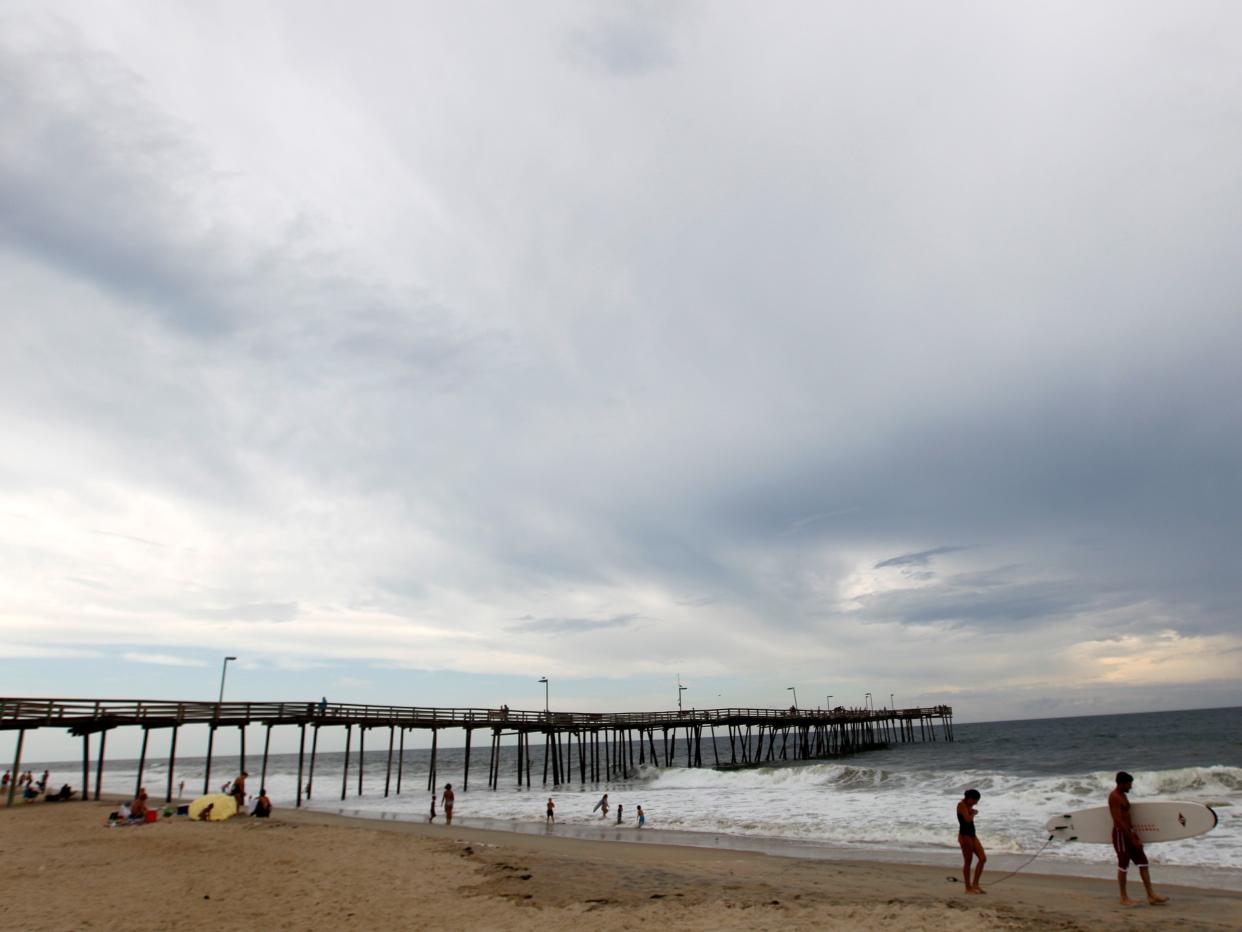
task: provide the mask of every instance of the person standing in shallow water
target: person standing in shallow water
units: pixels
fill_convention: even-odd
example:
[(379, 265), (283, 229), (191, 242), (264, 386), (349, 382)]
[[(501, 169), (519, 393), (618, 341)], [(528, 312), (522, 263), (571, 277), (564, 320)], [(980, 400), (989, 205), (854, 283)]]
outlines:
[[(958, 840), (963, 856), (963, 878), (967, 894), (984, 894), (979, 883), (987, 858), (983, 847), (977, 836), (974, 821), (976, 811), (974, 807), (981, 800), (981, 794), (976, 789), (968, 789), (957, 805), (956, 813), (959, 827)], [(977, 858), (972, 881), (971, 866), (974, 858)]]
[(1138, 906), (1140, 901), (1132, 900), (1127, 896), (1127, 871), (1131, 863), (1138, 865), (1149, 905), (1159, 905), (1167, 902), (1167, 897), (1155, 894), (1150, 877), (1147, 860), (1140, 838), (1131, 823), (1128, 795), (1133, 783), (1133, 776), (1123, 771), (1116, 774), (1115, 781), (1116, 785), (1109, 795), (1108, 804), (1113, 822), (1112, 841), (1118, 860), (1118, 881), (1121, 906)]
[(442, 796), (441, 802), (445, 817), (446, 825), (451, 825), (452, 821), (454, 802), (454, 795), (451, 784), (446, 784)]
[(553, 798), (549, 797), (547, 801), (546, 816), (546, 822), (551, 823), (555, 823), (554, 809), (555, 811), (555, 805)]

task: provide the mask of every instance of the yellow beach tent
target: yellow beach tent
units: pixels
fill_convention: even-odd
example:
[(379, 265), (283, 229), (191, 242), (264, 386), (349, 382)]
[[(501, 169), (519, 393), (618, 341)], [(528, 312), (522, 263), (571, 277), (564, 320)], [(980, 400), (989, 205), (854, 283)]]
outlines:
[(208, 794), (195, 799), (189, 806), (189, 817), (194, 820), (199, 820), (202, 813), (208, 806), (213, 807), (208, 815), (208, 821), (219, 821), (227, 819), (236, 814), (236, 804), (233, 797), (223, 794)]

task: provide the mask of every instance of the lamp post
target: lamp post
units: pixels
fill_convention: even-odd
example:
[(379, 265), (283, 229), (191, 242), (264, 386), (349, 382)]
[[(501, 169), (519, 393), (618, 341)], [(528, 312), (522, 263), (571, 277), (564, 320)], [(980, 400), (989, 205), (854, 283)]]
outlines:
[(890, 707), (889, 705), (890, 710), (895, 710), (894, 695), (893, 693), (890, 693)]
[(545, 713), (550, 713), (549, 696), (549, 679), (545, 676), (540, 678), (539, 682), (545, 685)]
[(793, 695), (793, 701), (794, 709), (796, 710), (798, 706), (796, 692), (796, 687), (792, 686), (787, 687), (787, 691), (792, 691)]
[(865, 694), (865, 709), (872, 709), (872, 695), (870, 691)]
[(826, 707), (828, 711), (831, 711), (831, 702), (832, 694), (828, 694), (826, 697)]
[(228, 662), (237, 660), (238, 658), (234, 656), (226, 656), (223, 661), (219, 698), (218, 702), (222, 704), (225, 685), (225, 679), (227, 672), (227, 666)]
[(682, 693), (689, 688), (688, 686), (682, 685), (678, 673), (678, 704), (679, 714), (682, 710)]

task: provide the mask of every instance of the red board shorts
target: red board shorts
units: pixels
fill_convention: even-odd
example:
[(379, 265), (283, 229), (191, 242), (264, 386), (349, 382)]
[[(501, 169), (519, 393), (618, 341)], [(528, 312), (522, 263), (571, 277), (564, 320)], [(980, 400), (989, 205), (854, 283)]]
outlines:
[(1131, 863), (1141, 867), (1149, 866), (1143, 847), (1135, 844), (1127, 833), (1114, 826), (1112, 833), (1112, 842), (1117, 855), (1119, 871), (1126, 871)]

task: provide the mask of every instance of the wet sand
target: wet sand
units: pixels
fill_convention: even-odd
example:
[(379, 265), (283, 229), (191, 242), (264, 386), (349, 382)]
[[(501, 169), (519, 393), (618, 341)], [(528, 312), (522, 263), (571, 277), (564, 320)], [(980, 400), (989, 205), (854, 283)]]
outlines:
[(760, 853), (529, 835), (417, 822), (363, 821), (321, 813), (278, 810), (270, 821), (240, 818), (208, 825), (177, 818), (150, 825), (109, 828), (104, 824), (112, 803), (33, 804), (0, 811), (0, 930), (114, 929), (137, 930), (539, 929), (545, 932), (653, 928), (692, 930), (908, 929), (964, 930), (1238, 929), (1242, 923), (1242, 893), (1160, 885), (1171, 900), (1166, 906), (1120, 909), (1114, 881), (1019, 873), (982, 896), (966, 896), (939, 866), (774, 857)]

